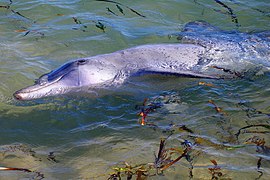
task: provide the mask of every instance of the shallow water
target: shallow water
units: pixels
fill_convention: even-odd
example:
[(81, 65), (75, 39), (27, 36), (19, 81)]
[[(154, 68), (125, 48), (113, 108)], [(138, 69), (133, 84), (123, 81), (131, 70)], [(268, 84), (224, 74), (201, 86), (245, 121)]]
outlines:
[[(128, 1), (120, 1), (123, 14), (113, 3), (81, 0), (65, 1), (51, 0), (47, 1), (39, 0), (34, 1), (24, 0), (2, 1), (0, 3), (0, 44), (0, 83), (0, 166), (26, 168), (36, 172), (29, 173), (18, 171), (0, 171), (0, 179), (42, 179), (42, 173), (46, 179), (106, 179), (114, 172), (113, 167), (124, 167), (123, 162), (135, 166), (141, 164), (153, 163), (159, 148), (160, 139), (169, 137), (166, 141), (166, 148), (179, 148), (180, 152), (173, 154), (172, 159), (178, 158), (185, 147), (180, 143), (187, 139), (192, 145), (192, 149), (189, 153), (191, 160), (182, 159), (164, 171), (162, 175), (152, 176), (148, 179), (191, 179), (191, 171), (194, 179), (211, 179), (212, 175), (208, 170), (215, 165), (209, 160), (215, 160), (221, 169), (216, 171), (222, 173), (221, 179), (270, 179), (269, 127), (265, 126), (252, 127), (241, 130), (239, 136), (235, 136), (240, 128), (250, 125), (269, 125), (270, 97), (269, 73), (244, 79), (226, 80), (209, 80), (168, 77), (153, 75), (133, 78), (120, 89), (99, 98), (78, 95), (50, 98), (28, 102), (18, 102), (12, 98), (13, 92), (30, 84), (41, 75), (48, 72), (69, 60), (109, 52), (142, 44), (172, 42), (178, 41), (171, 34), (178, 33), (185, 23), (196, 20), (204, 20), (222, 29), (248, 32), (270, 30), (270, 6), (268, 0), (223, 0), (222, 2), (232, 9), (237, 18), (237, 22), (228, 14), (228, 10), (213, 0), (202, 0), (192, 1), (188, 0)], [(145, 98), (150, 99), (145, 103), (158, 102), (162, 105), (146, 117), (148, 125), (143, 126), (138, 123), (140, 110), (136, 109), (135, 105), (142, 105)], [(265, 145), (258, 147), (255, 142), (247, 143), (254, 137), (265, 141)], [(55, 156), (56, 162), (47, 157), (51, 151)], [(222, 109), (217, 111), (209, 101), (214, 99), (214, 104)], [(128, 7), (133, 9), (145, 17), (132, 12)], [(197, 85), (202, 81), (209, 85)], [(106, 26), (105, 30), (100, 29), (102, 24)], [(183, 125), (188, 129), (178, 130)], [(154, 174), (156, 170), (150, 170), (149, 174)], [(124, 172), (120, 172), (125, 180)]]

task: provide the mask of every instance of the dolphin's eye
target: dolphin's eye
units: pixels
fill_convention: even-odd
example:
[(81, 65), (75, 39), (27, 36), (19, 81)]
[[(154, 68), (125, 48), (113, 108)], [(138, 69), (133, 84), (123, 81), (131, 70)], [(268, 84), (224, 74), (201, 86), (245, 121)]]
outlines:
[(86, 60), (84, 59), (80, 59), (82, 60), (78, 60), (77, 63), (78, 65), (82, 65), (86, 63)]

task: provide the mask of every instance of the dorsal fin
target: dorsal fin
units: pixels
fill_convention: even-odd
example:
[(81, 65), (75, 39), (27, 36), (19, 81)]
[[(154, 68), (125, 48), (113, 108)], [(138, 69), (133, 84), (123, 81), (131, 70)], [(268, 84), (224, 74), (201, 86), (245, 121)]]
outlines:
[(185, 70), (179, 70), (175, 69), (175, 70), (170, 69), (156, 68), (145, 68), (147, 69), (142, 69), (132, 75), (135, 76), (146, 74), (153, 74), (170, 75), (177, 76), (188, 77), (199, 78), (216, 79), (220, 79), (220, 77), (216, 75), (212, 75), (204, 74), (200, 72)]

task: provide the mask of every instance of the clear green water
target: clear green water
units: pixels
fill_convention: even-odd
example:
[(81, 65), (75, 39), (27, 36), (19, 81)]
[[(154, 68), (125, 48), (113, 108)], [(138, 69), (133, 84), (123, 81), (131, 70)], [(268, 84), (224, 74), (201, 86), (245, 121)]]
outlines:
[[(169, 133), (163, 131), (170, 128), (170, 124), (186, 126), (194, 132), (190, 134), (186, 131), (176, 131), (167, 141), (167, 148), (181, 147), (181, 140), (188, 140), (194, 144), (194, 136), (202, 138), (202, 142), (193, 149), (190, 155), (193, 159), (193, 179), (212, 179), (208, 169), (214, 165), (209, 161), (215, 159), (220, 166), (223, 179), (270, 179), (270, 152), (258, 150), (254, 143), (230, 151), (222, 145), (226, 143), (235, 146), (243, 145), (246, 140), (255, 136), (266, 141), (265, 146), (269, 146), (269, 129), (263, 127), (249, 128), (241, 132), (238, 141), (234, 135), (241, 128), (248, 125), (269, 124), (269, 116), (255, 112), (270, 113), (269, 103), (270, 87), (269, 78), (267, 74), (248, 79), (226, 80), (207, 80), (216, 87), (199, 86), (198, 82), (206, 80), (154, 76), (134, 78), (119, 92), (115, 92), (97, 99), (93, 99), (79, 96), (51, 98), (29, 102), (18, 102), (12, 98), (13, 92), (32, 83), (37, 78), (69, 60), (109, 52), (142, 44), (170, 42), (176, 42), (176, 38), (169, 38), (168, 35), (178, 32), (189, 21), (204, 20), (223, 29), (247, 32), (270, 30), (270, 6), (268, 0), (222, 0), (236, 14), (240, 28), (233, 23), (230, 15), (226, 15), (227, 10), (213, 0), (193, 0), (119, 1), (147, 17), (142, 18), (123, 6), (123, 15), (113, 3), (79, 0), (68, 1), (48, 0), (17, 0), (9, 1), (0, 0), (0, 6), (10, 5), (9, 9), (2, 7), (0, 9), (0, 111), (0, 166), (27, 168), (33, 171), (39, 171), (48, 179), (107, 179), (113, 171), (111, 167), (120, 167), (122, 162), (126, 161), (133, 166), (143, 163), (154, 162), (154, 154), (158, 152), (160, 138), (167, 137)], [(152, 99), (164, 95), (172, 101), (148, 115), (147, 121), (153, 123), (158, 127), (140, 126), (135, 106), (142, 103), (146, 97)], [(189, 164), (186, 159), (182, 159), (171, 167), (165, 170), (163, 176), (148, 177), (150, 179), (189, 179)], [(0, 179), (35, 179), (37, 174), (15, 171), (0, 171)], [(227, 115), (219, 115), (208, 101), (212, 99)], [(58, 162), (52, 162), (47, 159), (49, 152), (53, 152)], [(106, 26), (105, 32), (95, 26), (98, 21)], [(263, 175), (258, 172), (257, 166), (259, 157), (262, 157), (260, 170)], [(29, 153), (30, 149), (36, 152), (34, 157)], [(116, 15), (108, 12), (106, 8), (112, 10)], [(82, 23), (77, 25), (73, 17)], [(173, 102), (175, 98), (181, 100)], [(247, 116), (247, 109), (251, 117)], [(244, 105), (238, 104), (245, 101)]]

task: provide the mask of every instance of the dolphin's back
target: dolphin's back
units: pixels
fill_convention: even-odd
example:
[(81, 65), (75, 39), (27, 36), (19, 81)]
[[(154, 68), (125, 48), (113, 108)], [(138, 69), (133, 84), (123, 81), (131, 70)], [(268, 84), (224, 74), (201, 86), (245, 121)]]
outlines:
[(205, 48), (201, 46), (190, 44), (182, 44), (177, 43), (173, 44), (159, 44), (143, 45), (119, 51), (105, 55), (102, 55), (102, 59), (99, 58), (101, 61), (113, 63), (113, 66), (119, 68), (119, 77), (117, 74), (117, 81), (121, 81), (127, 77), (135, 75), (148, 74), (167, 74), (181, 76), (199, 77), (210, 78), (217, 78), (216, 76), (212, 76), (208, 74), (201, 73), (198, 64), (201, 58), (200, 58), (205, 52)]
[(215, 61), (219, 61), (228, 59), (228, 58), (233, 61), (246, 60), (259, 62), (264, 65), (270, 67), (269, 61), (270, 59), (270, 31), (263, 32), (259, 33), (243, 33), (236, 31), (225, 31), (211, 25), (206, 22), (202, 21), (194, 21), (186, 24), (182, 32), (179, 33), (178, 39), (183, 43), (187, 43), (196, 44), (206, 48), (207, 53), (205, 54), (204, 59), (208, 59), (210, 61), (205, 61), (206, 63)]

